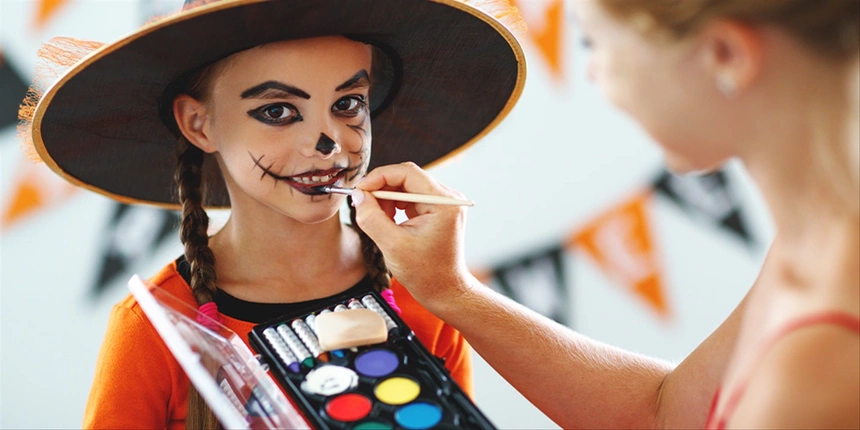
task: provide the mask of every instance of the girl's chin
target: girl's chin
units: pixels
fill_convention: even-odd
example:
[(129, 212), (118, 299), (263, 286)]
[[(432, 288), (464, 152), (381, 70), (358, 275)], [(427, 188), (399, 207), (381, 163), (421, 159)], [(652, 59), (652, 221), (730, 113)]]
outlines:
[(287, 208), (281, 212), (283, 215), (301, 223), (309, 225), (320, 224), (330, 220), (334, 217), (338, 216), (341, 205), (337, 203), (333, 200), (330, 204), (325, 207), (319, 202), (312, 203), (319, 207), (303, 208), (299, 210), (295, 207)]

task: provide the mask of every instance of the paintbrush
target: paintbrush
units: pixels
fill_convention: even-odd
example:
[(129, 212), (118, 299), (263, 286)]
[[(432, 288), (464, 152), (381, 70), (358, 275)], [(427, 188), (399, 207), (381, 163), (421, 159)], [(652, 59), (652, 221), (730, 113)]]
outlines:
[[(474, 206), (474, 202), (450, 197), (422, 194), (379, 190), (370, 192), (376, 199), (391, 200), (406, 202), (456, 206)], [(333, 186), (320, 186), (315, 188), (320, 191), (328, 193), (351, 195), (356, 188), (349, 188)]]

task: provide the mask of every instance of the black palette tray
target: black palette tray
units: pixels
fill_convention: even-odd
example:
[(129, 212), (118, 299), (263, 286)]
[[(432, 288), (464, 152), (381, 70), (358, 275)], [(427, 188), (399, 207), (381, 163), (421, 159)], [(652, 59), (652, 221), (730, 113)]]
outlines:
[[(451, 377), (442, 360), (434, 356), (422, 345), (413, 332), (376, 291), (368, 290), (360, 293), (345, 293), (335, 296), (322, 308), (303, 309), (256, 326), (249, 335), (249, 342), (268, 364), (276, 378), (312, 426), (319, 429), (352, 430), (380, 429), (472, 428), (491, 429), (495, 428)], [(383, 343), (320, 354), (314, 349), (315, 335), (314, 318), (322, 312), (342, 310), (357, 307), (369, 308), (384, 317), (389, 331), (388, 340)], [(284, 348), (294, 355), (284, 354)]]

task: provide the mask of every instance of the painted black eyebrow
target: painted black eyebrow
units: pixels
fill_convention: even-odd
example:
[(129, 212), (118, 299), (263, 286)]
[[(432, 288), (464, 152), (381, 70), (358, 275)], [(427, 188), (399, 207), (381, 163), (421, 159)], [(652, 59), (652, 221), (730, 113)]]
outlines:
[(265, 97), (265, 93), (269, 90), (274, 90), (286, 93), (305, 99), (310, 99), (311, 97), (309, 94), (299, 88), (276, 81), (267, 81), (246, 90), (241, 94), (241, 98), (246, 99), (246, 98), (257, 97), (263, 95), (263, 98), (279, 98), (283, 96), (273, 96)]
[(366, 70), (362, 69), (345, 82), (338, 86), (334, 89), (339, 92), (353, 89), (358, 88), (367, 87), (370, 85), (370, 81), (369, 76)]

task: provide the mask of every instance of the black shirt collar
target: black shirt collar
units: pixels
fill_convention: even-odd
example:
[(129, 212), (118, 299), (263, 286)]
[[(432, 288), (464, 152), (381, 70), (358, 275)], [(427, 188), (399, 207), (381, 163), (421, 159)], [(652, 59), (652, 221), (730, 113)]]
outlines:
[[(246, 301), (235, 297), (218, 288), (214, 300), (220, 313), (232, 318), (253, 323), (260, 323), (274, 319), (283, 315), (296, 313), (309, 308), (322, 308), (329, 302), (331, 298), (324, 298), (292, 303), (261, 303)], [(183, 255), (176, 259), (176, 269), (189, 286), (191, 277), (190, 265)], [(367, 276), (344, 292), (358, 296), (360, 292), (374, 289), (372, 282)]]

